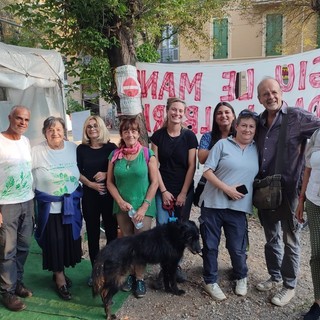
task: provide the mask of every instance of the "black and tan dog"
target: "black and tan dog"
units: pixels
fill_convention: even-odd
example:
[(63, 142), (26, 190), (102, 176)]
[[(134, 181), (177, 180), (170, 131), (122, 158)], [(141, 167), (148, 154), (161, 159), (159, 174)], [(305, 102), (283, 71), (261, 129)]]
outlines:
[(148, 264), (160, 264), (163, 271), (163, 278), (165, 290), (176, 295), (180, 295), (185, 294), (183, 290), (178, 289), (176, 279), (176, 272), (178, 264), (182, 257), (185, 248), (189, 248), (192, 253), (200, 253), (201, 249), (199, 241), (199, 231), (195, 223), (191, 221), (185, 222), (171, 222), (167, 224), (158, 226), (150, 230), (141, 233), (137, 235), (116, 239), (102, 249), (99, 253), (94, 264), (92, 275), (93, 281), (93, 295), (100, 294), (103, 302), (106, 314), (106, 319), (116, 318), (111, 312), (112, 297), (120, 290), (128, 275), (132, 266), (137, 265), (145, 266)]

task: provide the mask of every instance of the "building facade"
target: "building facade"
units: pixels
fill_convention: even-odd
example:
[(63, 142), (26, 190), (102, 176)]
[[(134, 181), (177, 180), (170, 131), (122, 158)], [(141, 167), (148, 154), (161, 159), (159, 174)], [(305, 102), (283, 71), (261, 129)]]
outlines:
[(161, 62), (192, 62), (196, 61), (203, 62), (222, 62), (226, 59), (231, 60), (249, 60), (299, 53), (320, 47), (320, 18), (312, 11), (310, 7), (301, 7), (286, 9), (283, 5), (284, 1), (252, 0), (252, 6), (245, 10), (235, 3), (231, 8), (227, 10), (227, 14), (221, 18), (214, 18), (204, 26), (204, 27), (211, 41), (204, 43), (198, 43), (198, 46), (192, 50), (184, 41), (182, 37), (175, 36), (174, 41), (168, 40), (159, 51), (161, 55)]

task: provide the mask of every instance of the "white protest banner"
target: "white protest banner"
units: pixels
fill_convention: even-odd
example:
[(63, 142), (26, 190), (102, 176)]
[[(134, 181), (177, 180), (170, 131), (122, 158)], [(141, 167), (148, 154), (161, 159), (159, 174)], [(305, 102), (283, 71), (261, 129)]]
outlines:
[[(137, 63), (138, 77), (141, 87), (141, 98), (148, 132), (151, 134), (162, 126), (166, 114), (165, 109), (167, 97), (178, 97), (186, 101), (187, 105), (186, 118), (184, 124), (193, 130), (199, 139), (203, 133), (211, 130), (213, 108), (218, 102), (223, 101), (229, 102), (234, 108), (237, 114), (243, 109), (248, 108), (259, 113), (265, 110), (258, 101), (256, 88), (260, 81), (266, 77), (275, 77), (281, 85), (283, 93), (283, 100), (290, 106), (303, 108), (320, 116), (320, 49), (299, 54), (277, 58), (273, 58), (242, 63), (210, 64), (196, 64), (182, 63), (178, 64), (142, 63)], [(240, 91), (238, 85), (237, 78), (242, 80), (240, 84)]]

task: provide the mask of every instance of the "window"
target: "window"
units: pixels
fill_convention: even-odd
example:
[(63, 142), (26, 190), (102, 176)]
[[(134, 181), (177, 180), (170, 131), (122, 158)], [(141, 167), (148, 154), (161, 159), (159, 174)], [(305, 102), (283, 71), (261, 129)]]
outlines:
[(213, 41), (214, 45), (213, 52), (213, 58), (215, 59), (228, 58), (228, 19), (215, 19), (213, 22)]
[(280, 14), (270, 14), (266, 15), (266, 53), (265, 51), (266, 56), (270, 56), (281, 55), (282, 53), (282, 45), (283, 23), (283, 16)]
[(168, 62), (179, 61), (178, 36), (175, 29), (171, 26), (166, 26), (162, 33), (162, 37), (163, 41), (162, 42), (159, 50), (158, 51), (160, 55), (160, 62), (164, 62), (164, 63)]

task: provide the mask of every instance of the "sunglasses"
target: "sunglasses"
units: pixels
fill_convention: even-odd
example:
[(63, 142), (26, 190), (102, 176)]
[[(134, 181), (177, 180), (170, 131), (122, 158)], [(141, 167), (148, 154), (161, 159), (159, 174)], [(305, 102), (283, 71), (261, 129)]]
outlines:
[(241, 118), (245, 118), (250, 117), (257, 121), (259, 118), (259, 117), (258, 113), (251, 111), (247, 109), (243, 110), (239, 113), (238, 118), (238, 119)]
[(97, 129), (98, 127), (98, 125), (96, 124), (92, 125), (87, 125), (86, 129)]

